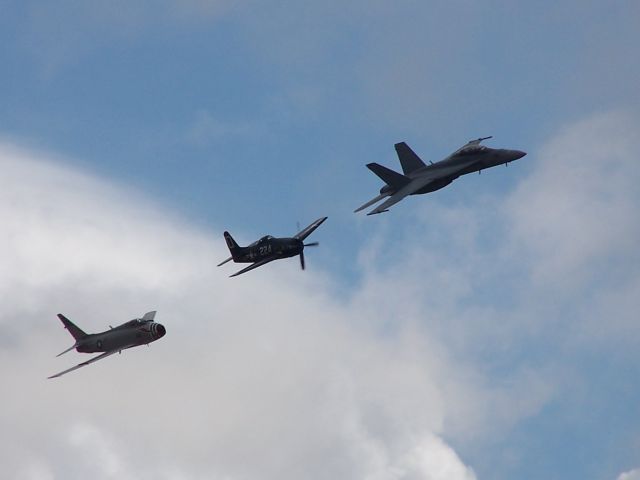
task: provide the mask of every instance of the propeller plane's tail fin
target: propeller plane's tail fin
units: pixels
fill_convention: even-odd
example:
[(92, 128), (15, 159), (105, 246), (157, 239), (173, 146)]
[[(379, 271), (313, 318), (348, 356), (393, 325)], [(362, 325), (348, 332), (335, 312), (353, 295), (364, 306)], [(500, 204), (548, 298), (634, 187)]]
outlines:
[[(233, 259), (235, 262), (239, 258), (242, 247), (239, 246), (228, 231), (224, 231), (224, 237), (226, 242)], [(225, 264), (227, 260), (220, 264), (221, 266), (224, 262)]]

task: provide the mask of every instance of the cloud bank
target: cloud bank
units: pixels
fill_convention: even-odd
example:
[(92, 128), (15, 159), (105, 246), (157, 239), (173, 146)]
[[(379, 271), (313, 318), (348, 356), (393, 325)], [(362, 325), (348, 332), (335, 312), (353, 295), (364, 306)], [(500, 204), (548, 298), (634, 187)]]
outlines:
[[(456, 377), (456, 367), (427, 335), (408, 324), (390, 338), (375, 331), (375, 304), (362, 311), (331, 299), (328, 275), (316, 271), (301, 275), (294, 261), (233, 281), (214, 265), (227, 254), (218, 232), (198, 230), (137, 193), (76, 170), (49, 155), (5, 145), (0, 148), (3, 173), (0, 208), (4, 221), (2, 243), (0, 350), (5, 392), (0, 422), (3, 432), (1, 464), (10, 478), (262, 478), (476, 478), (442, 437), (447, 401), (441, 383)], [(75, 352), (58, 359), (53, 356), (72, 341), (54, 316), (62, 311), (88, 331), (98, 331), (156, 308), (169, 333), (164, 340), (83, 369), (56, 382), (44, 380), (48, 374), (82, 360)]]
[[(478, 197), (472, 204), (444, 204), (435, 197), (406, 206), (411, 225), (402, 234), (383, 229), (361, 250), (362, 278), (350, 291), (336, 297), (337, 280), (316, 265), (302, 275), (295, 261), (278, 263), (233, 280), (215, 264), (227, 256), (220, 232), (191, 225), (177, 213), (129, 188), (78, 170), (50, 154), (1, 144), (0, 212), (3, 219), (0, 324), (0, 374), (4, 382), (0, 463), (10, 478), (253, 479), (257, 478), (474, 479), (476, 470), (461, 460), (459, 445), (484, 472), (500, 456), (490, 449), (521, 423), (561, 397), (580, 413), (583, 399), (573, 388), (579, 380), (588, 385), (593, 374), (580, 366), (580, 352), (616, 352), (630, 359), (639, 332), (630, 307), (638, 294), (637, 257), (632, 240), (640, 230), (636, 215), (638, 168), (632, 152), (639, 122), (627, 114), (614, 112), (575, 123), (528, 157), (529, 172), (511, 192)], [(53, 357), (72, 342), (54, 316), (62, 311), (89, 332), (136, 317), (153, 308), (169, 334), (149, 348), (134, 349), (51, 382), (45, 377), (85, 358), (75, 353)], [(608, 144), (593, 140), (595, 132), (606, 132)]]

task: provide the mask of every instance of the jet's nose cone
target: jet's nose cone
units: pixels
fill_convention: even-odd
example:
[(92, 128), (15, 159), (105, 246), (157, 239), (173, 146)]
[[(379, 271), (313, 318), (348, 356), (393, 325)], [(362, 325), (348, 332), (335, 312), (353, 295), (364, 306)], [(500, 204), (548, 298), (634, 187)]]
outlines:
[(523, 151), (517, 150), (512, 150), (511, 152), (513, 155), (515, 160), (519, 159), (527, 155), (527, 153)]

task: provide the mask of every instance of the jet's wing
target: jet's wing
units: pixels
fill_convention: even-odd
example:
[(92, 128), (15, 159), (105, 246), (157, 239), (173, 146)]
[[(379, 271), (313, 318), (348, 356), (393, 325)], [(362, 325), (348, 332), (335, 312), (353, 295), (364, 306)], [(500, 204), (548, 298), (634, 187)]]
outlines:
[(301, 231), (292, 237), (300, 240), (303, 240), (307, 238), (310, 234), (322, 224), (328, 217), (322, 217), (312, 223)]
[(354, 210), (354, 213), (356, 213), (367, 208), (377, 202), (390, 195), (391, 195), (391, 191), (387, 193), (381, 194), (372, 199), (361, 206)]
[(230, 277), (234, 277), (249, 271), (266, 264), (270, 262), (279, 258), (281, 257), (277, 256), (271, 256), (258, 261), (231, 275), (230, 276)]
[(407, 196), (421, 189), (433, 181), (435, 177), (429, 176), (423, 176), (415, 179), (410, 183), (399, 189), (384, 202), (374, 209), (366, 214), (371, 215), (385, 212), (392, 206), (399, 202)]
[(63, 371), (49, 377), (48, 378), (50, 379), (58, 377), (92, 363), (107, 357), (119, 351), (120, 350), (112, 350), (92, 358), (89, 360), (81, 363), (75, 366)]

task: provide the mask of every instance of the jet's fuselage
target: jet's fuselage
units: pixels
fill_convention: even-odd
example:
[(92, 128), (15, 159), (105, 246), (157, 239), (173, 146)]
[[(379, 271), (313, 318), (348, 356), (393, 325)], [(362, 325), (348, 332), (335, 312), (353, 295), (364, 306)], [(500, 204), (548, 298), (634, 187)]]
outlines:
[(76, 351), (84, 353), (107, 352), (105, 351), (120, 350), (141, 345), (148, 344), (161, 338), (166, 334), (166, 330), (164, 326), (158, 323), (150, 321), (145, 321), (133, 320), (112, 329), (100, 333), (90, 334), (78, 341), (78, 345)]
[(412, 194), (413, 195), (428, 193), (441, 189), (448, 185), (454, 180), (463, 175), (470, 173), (478, 172), (482, 170), (514, 161), (526, 155), (524, 152), (518, 150), (500, 149), (494, 149), (486, 147), (480, 147), (477, 152), (470, 153), (466, 152), (457, 152), (436, 163), (426, 166), (415, 171), (408, 175), (409, 178), (414, 179), (419, 178), (425, 175), (435, 175), (437, 179)]

